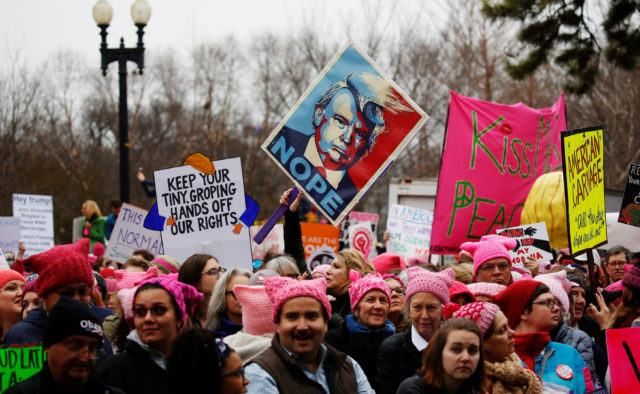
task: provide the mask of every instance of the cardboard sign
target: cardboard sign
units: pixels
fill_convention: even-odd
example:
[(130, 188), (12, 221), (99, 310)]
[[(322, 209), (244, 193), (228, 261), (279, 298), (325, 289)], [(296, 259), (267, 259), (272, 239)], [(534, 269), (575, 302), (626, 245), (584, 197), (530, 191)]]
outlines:
[(602, 127), (591, 127), (562, 133), (562, 151), (565, 195), (570, 252), (573, 256), (607, 243), (606, 210), (604, 195), (604, 156), (603, 133)]
[(338, 251), (339, 245), (339, 229), (330, 224), (301, 223), (302, 240), (309, 270), (313, 270), (318, 264), (325, 264), (330, 262)]
[(29, 378), (39, 372), (46, 361), (46, 355), (41, 345), (36, 347), (12, 347), (0, 349), (0, 393), (4, 392), (11, 387)]
[(621, 207), (620, 213), (618, 218), (618, 222), (628, 224), (633, 226), (640, 227), (640, 164), (631, 164), (629, 167), (629, 172)]
[(610, 375), (611, 373), (611, 394), (617, 394), (640, 393), (640, 328), (636, 327), (633, 328), (611, 329), (606, 330), (606, 338)]
[(9, 252), (17, 252), (20, 240), (21, 230), (19, 217), (0, 217), (0, 249)]
[[(165, 253), (182, 261), (196, 253), (203, 253), (215, 256), (223, 267), (229, 268), (234, 267), (250, 269), (252, 261), (248, 227), (238, 226), (240, 217), (246, 208), (241, 162), (240, 158), (231, 158), (212, 162), (216, 170), (212, 175), (205, 174), (189, 166), (184, 166), (154, 171), (158, 210), (160, 215), (167, 218), (167, 222), (162, 232), (162, 241)], [(237, 227), (241, 227), (239, 233), (233, 232)]]
[(553, 261), (553, 256), (551, 252), (551, 247), (545, 222), (541, 222), (497, 230), (496, 233), (503, 236), (516, 239), (518, 243), (514, 249), (509, 251), (511, 257), (512, 265), (525, 270), (524, 263), (528, 257), (532, 257), (537, 261)]
[(251, 226), (250, 231), (251, 246), (253, 259), (258, 259), (263, 260), (268, 253), (276, 254), (280, 254), (284, 253), (284, 229), (282, 224), (276, 224), (261, 244), (257, 244), (253, 239), (254, 237), (263, 226)]
[(113, 260), (121, 263), (125, 263), (136, 249), (145, 249), (156, 255), (160, 255), (164, 254), (160, 233), (155, 231), (149, 230), (143, 227), (143, 222), (148, 211), (126, 203), (123, 203), (112, 232), (105, 254), (106, 257)]
[(541, 175), (558, 167), (561, 163), (560, 142), (560, 132), (566, 129), (564, 97), (560, 96), (551, 108), (534, 109), (521, 104), (507, 105), (466, 97), (451, 90), (446, 132), (435, 206), (435, 213), (431, 243), (431, 251), (435, 254), (458, 254), (460, 244), (466, 241), (477, 241), (484, 235), (493, 233), (498, 229), (519, 225), (523, 204), (536, 179)]
[(341, 222), (340, 229), (340, 244), (342, 249), (351, 248), (349, 227), (352, 225), (364, 222), (370, 222), (370, 230), (373, 238), (372, 243), (373, 247), (370, 248), (370, 252), (367, 257), (370, 259), (378, 255), (375, 246), (378, 242), (377, 235), (377, 229), (379, 221), (379, 214), (367, 212), (351, 211), (345, 220)]
[(13, 194), (13, 217), (20, 217), (21, 233), (21, 241), (25, 242), (26, 250), (25, 257), (42, 252), (54, 246), (53, 202), (52, 196), (20, 194)]
[(337, 226), (363, 197), (369, 189), (407, 145), (429, 117), (395, 84), (384, 77), (378, 68), (368, 56), (352, 46), (346, 46), (328, 64), (282, 121), (276, 127), (262, 145), (263, 149), (330, 222)]
[(429, 255), (429, 244), (434, 216), (432, 211), (400, 205), (394, 204), (390, 206), (387, 224), (387, 230), (389, 233), (389, 240), (387, 248), (387, 252), (394, 252), (402, 255), (408, 257), (419, 255)]
[(373, 232), (371, 231), (372, 223), (364, 221), (350, 226), (349, 231), (350, 247), (359, 251), (365, 256), (368, 257), (372, 254), (372, 250), (375, 250), (375, 238)]

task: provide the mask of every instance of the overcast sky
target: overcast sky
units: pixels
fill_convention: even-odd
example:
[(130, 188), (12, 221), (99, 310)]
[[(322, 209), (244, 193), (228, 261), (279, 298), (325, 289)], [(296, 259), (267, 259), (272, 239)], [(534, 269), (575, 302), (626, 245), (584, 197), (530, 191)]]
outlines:
[[(232, 33), (245, 42), (261, 32), (267, 31), (286, 32), (311, 21), (328, 34), (339, 31), (348, 23), (352, 15), (356, 15), (364, 2), (385, 8), (386, 13), (391, 6), (396, 7), (392, 24), (401, 24), (412, 18), (418, 18), (422, 24), (436, 28), (441, 27), (446, 16), (446, 0), (241, 0), (148, 0), (152, 10), (152, 16), (146, 29), (145, 44), (151, 51), (171, 47), (181, 49), (203, 41), (220, 39)], [(88, 62), (99, 65), (99, 34), (91, 13), (95, 0), (16, 0), (0, 2), (0, 64), (6, 64), (11, 53), (19, 52), (21, 57), (37, 64), (58, 50), (75, 51)], [(124, 36), (126, 46), (134, 46), (136, 41), (135, 29), (128, 11), (133, 0), (109, 0), (115, 12), (109, 31), (109, 46), (116, 46), (120, 36)], [(356, 31), (363, 26), (352, 26)]]

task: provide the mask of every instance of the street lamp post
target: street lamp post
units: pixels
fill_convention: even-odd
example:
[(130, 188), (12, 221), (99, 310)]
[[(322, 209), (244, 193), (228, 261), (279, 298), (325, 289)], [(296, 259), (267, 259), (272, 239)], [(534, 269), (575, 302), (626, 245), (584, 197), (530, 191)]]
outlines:
[(130, 202), (129, 177), (129, 152), (128, 129), (127, 86), (127, 62), (132, 61), (138, 65), (139, 73), (142, 74), (144, 67), (144, 45), (143, 41), (144, 29), (150, 19), (151, 9), (146, 0), (136, 0), (131, 7), (131, 16), (136, 27), (138, 39), (136, 47), (127, 49), (124, 45), (124, 41), (122, 37), (118, 48), (107, 48), (107, 29), (110, 24), (113, 13), (112, 7), (107, 0), (98, 0), (93, 7), (93, 17), (100, 30), (100, 34), (102, 38), (100, 47), (102, 72), (105, 77), (109, 64), (118, 61), (119, 85), (119, 148), (120, 170), (120, 200), (124, 202)]

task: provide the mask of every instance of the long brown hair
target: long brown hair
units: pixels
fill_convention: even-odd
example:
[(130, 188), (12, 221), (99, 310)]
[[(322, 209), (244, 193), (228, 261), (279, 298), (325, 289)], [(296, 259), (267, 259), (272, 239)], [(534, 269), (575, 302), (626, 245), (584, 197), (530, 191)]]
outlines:
[(630, 327), (631, 324), (635, 319), (640, 317), (640, 289), (630, 288), (632, 287), (623, 286), (622, 301), (612, 318), (610, 328), (623, 328)]
[(476, 368), (471, 377), (466, 381), (462, 387), (472, 387), (479, 388), (484, 375), (483, 344), (482, 334), (476, 324), (470, 320), (457, 318), (449, 320), (442, 324), (429, 343), (429, 345), (423, 355), (422, 366), (420, 373), (423, 382), (428, 388), (428, 390), (442, 390), (444, 387), (444, 380), (445, 372), (442, 365), (442, 356), (448, 337), (451, 332), (459, 330), (468, 331), (476, 334), (479, 340), (479, 360)]

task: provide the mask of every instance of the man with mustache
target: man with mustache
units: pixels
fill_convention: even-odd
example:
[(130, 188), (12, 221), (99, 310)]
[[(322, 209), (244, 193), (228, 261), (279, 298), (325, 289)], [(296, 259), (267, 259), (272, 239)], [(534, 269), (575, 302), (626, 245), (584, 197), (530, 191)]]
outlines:
[(626, 248), (622, 246), (616, 246), (609, 249), (605, 257), (604, 266), (604, 270), (609, 284), (622, 280), (625, 273), (625, 267), (629, 262), (630, 251)]
[(9, 389), (6, 393), (11, 394), (26, 393), (42, 393), (46, 392), (57, 393), (80, 393), (121, 394), (121, 390), (105, 385), (94, 373), (94, 365), (98, 350), (102, 345), (103, 333), (99, 318), (92, 311), (89, 306), (80, 301), (65, 297), (61, 297), (49, 314), (45, 327), (43, 339), (43, 346), (47, 354), (47, 360), (41, 371), (27, 380)]
[(361, 367), (350, 357), (323, 343), (331, 313), (331, 307), (326, 294), (326, 279), (300, 280), (283, 277), (266, 277), (264, 284), (272, 304), (272, 319), (277, 326), (277, 330), (270, 346), (245, 367), (245, 376), (249, 380), (248, 393), (294, 393), (298, 392), (313, 393), (374, 393)]

